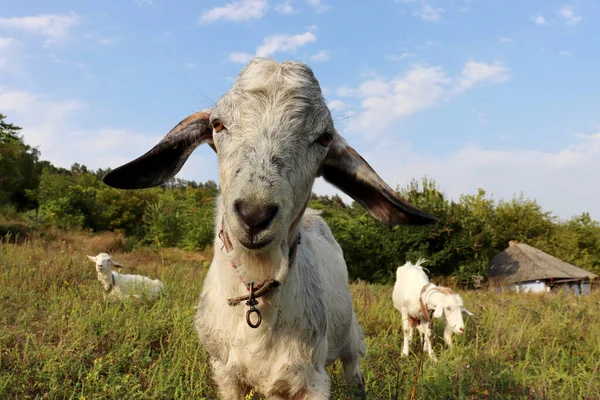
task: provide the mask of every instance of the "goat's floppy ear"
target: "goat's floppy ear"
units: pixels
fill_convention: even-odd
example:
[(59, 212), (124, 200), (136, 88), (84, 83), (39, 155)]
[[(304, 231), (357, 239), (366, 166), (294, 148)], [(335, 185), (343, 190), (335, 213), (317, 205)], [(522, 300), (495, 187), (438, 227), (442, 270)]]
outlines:
[(462, 306), (461, 308), (462, 309), (460, 310), (468, 315), (472, 316), (475, 314), (471, 313), (468, 309), (465, 308), (467, 307)]
[(164, 184), (178, 173), (195, 148), (204, 143), (208, 143), (216, 152), (212, 139), (213, 128), (210, 124), (210, 110), (194, 113), (182, 121), (171, 130), (158, 144), (145, 154), (134, 160), (113, 170), (103, 177), (103, 182), (109, 186), (121, 189), (139, 189), (157, 186)]
[(433, 316), (435, 318), (441, 318), (443, 313), (443, 305), (438, 305), (435, 310)]
[(422, 225), (439, 221), (435, 217), (413, 206), (401, 197), (390, 187), (384, 181), (372, 168), (337, 132), (330, 145), (329, 151), (322, 167), (322, 174), (324, 178), (350, 196), (365, 208), (373, 216), (383, 222), (395, 225), (399, 224)]
[(112, 266), (113, 266), (119, 269), (122, 269), (123, 267), (122, 265), (118, 263), (113, 260), (111, 260), (111, 262)]
[(88, 256), (90, 255), (87, 256), (91, 261), (96, 262), (96, 257), (94, 256)]

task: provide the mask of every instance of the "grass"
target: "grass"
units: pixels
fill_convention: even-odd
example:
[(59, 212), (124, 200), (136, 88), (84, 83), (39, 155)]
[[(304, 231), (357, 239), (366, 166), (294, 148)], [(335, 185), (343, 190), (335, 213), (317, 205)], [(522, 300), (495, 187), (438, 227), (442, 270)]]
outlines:
[[(32, 239), (19, 244), (0, 243), (0, 399), (216, 399), (216, 388), (212, 382), (206, 354), (197, 340), (191, 324), (205, 271), (204, 261), (211, 256), (172, 249), (154, 250), (146, 248), (120, 253), (126, 246), (123, 237), (81, 234), (46, 235), (52, 239)], [(435, 350), (440, 360), (436, 365), (425, 358), (417, 389), (417, 398), (429, 399), (600, 399), (600, 322), (600, 293), (582, 297), (549, 294), (537, 295), (498, 294), (487, 292), (463, 292), (464, 303), (476, 315), (466, 320), (466, 334), (454, 337), (455, 346), (449, 350), (443, 344), (441, 323), (436, 322)], [(415, 339), (410, 358), (401, 358), (401, 317), (391, 304), (391, 287), (357, 283), (351, 286), (358, 318), (364, 330), (368, 353), (362, 364), (369, 399), (408, 399), (412, 390), (413, 378), (419, 359), (420, 342)], [(106, 303), (92, 263), (84, 256), (109, 249), (128, 271), (158, 277), (168, 286), (169, 296), (152, 304), (141, 302)], [(340, 363), (328, 368), (332, 379), (332, 399), (344, 399), (346, 395)]]

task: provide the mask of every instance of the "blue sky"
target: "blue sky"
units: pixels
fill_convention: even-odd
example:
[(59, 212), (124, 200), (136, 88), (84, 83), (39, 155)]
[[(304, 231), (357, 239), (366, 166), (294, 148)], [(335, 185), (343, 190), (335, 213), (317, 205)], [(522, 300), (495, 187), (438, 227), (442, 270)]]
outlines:
[[(393, 187), (426, 176), (436, 179), (441, 189), (453, 198), (482, 188), (499, 200), (522, 192), (564, 219), (587, 211), (600, 220), (600, 3), (594, 0), (568, 1), (538, 0), (380, 0), (376, 1), (288, 0), (191, 1), (135, 0), (88, 2), (69, 0), (19, 2), (0, 0), (0, 112), (21, 127), (27, 143), (39, 146), (43, 157), (65, 168), (76, 162), (95, 168), (115, 167), (145, 152), (184, 117), (215, 102), (228, 89), (244, 64), (254, 55), (269, 56), (279, 60), (296, 59), (310, 64), (319, 80), (341, 133)], [(197, 180), (217, 179), (216, 159), (210, 148), (198, 149), (179, 176)], [(336, 193), (335, 189), (318, 179), (314, 190), (319, 193)]]

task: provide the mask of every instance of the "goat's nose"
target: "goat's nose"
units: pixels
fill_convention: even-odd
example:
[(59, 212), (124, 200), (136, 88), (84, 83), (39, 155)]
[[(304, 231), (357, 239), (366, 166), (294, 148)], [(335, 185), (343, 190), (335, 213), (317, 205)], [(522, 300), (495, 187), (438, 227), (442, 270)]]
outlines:
[(257, 234), (266, 229), (270, 224), (278, 212), (278, 205), (269, 205), (262, 207), (250, 205), (240, 200), (236, 200), (234, 203), (234, 210), (243, 228), (251, 235)]
[(458, 328), (458, 330), (460, 333), (464, 333), (464, 328)]

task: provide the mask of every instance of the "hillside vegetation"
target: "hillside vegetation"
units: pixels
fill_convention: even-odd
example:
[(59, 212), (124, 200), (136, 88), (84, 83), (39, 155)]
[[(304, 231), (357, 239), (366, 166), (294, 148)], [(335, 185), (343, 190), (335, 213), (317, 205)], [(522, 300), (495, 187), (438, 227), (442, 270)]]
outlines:
[[(412, 203), (440, 218), (439, 224), (423, 227), (389, 227), (375, 220), (358, 204), (345, 205), (339, 197), (313, 196), (309, 206), (321, 210), (343, 249), (351, 278), (378, 283), (393, 282), (395, 268), (409, 259), (428, 258), (428, 269), (435, 275), (454, 276), (463, 287), (473, 287), (486, 278), (490, 258), (507, 247), (510, 240), (520, 240), (592, 272), (600, 273), (600, 224), (584, 212), (566, 221), (559, 220), (533, 200), (521, 196), (508, 200), (493, 200), (481, 189), (475, 194), (466, 194), (455, 200), (449, 200), (433, 180), (425, 178), (397, 190)], [(90, 230), (94, 232), (117, 231), (125, 235), (128, 249), (148, 245), (157, 248), (177, 247), (188, 250), (210, 251), (214, 234), (214, 203), (219, 190), (217, 184), (211, 181), (204, 183), (176, 180), (165, 187), (143, 190), (126, 191), (109, 188), (100, 181), (107, 170), (93, 171), (77, 163), (69, 169), (58, 168), (46, 161), (40, 161), (40, 153), (26, 144), (19, 127), (5, 121), (7, 117), (0, 115), (0, 237), (10, 233), (13, 240), (21, 240), (34, 233), (42, 233), (51, 228), (70, 230)]]

